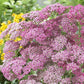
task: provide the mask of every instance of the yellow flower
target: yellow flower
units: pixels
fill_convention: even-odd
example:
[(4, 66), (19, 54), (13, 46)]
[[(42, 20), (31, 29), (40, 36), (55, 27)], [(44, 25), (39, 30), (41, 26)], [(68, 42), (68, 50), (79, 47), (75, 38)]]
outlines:
[(6, 41), (10, 39), (10, 35), (8, 33), (5, 37), (5, 39)]
[(24, 14), (22, 13), (18, 14), (22, 16)]
[(13, 17), (17, 14), (13, 13), (12, 16)]
[(1, 28), (0, 27), (0, 32), (2, 32)]
[(20, 13), (19, 16), (22, 17), (23, 13)]
[(5, 53), (2, 53), (1, 55), (1, 59), (3, 62), (4, 58)]
[(17, 14), (16, 16), (15, 14), (15, 19), (19, 19)]
[(21, 15), (18, 15), (17, 18), (20, 19), (22, 18)]
[(1, 31), (0, 34), (2, 33)]
[(25, 21), (25, 18), (22, 18), (22, 21)]
[(24, 47), (22, 46), (19, 47), (20, 49)]
[(11, 22), (12, 21), (8, 20), (8, 24), (11, 24)]
[(3, 39), (0, 39), (0, 45), (3, 45), (4, 42)]
[(9, 38), (11, 36), (8, 34), (4, 37)]
[(2, 26), (7, 24), (3, 23), (5, 22), (1, 23)]
[(19, 19), (15, 19), (12, 21), (19, 23)]
[(15, 19), (21, 19), (21, 15), (15, 15)]
[(1, 51), (0, 49), (0, 53), (1, 55)]
[(7, 27), (7, 25), (2, 25), (4, 26), (1, 26), (0, 30), (1, 28), (1, 31), (4, 31)]
[(22, 40), (22, 38), (21, 37), (17, 37), (14, 41), (16, 42)]

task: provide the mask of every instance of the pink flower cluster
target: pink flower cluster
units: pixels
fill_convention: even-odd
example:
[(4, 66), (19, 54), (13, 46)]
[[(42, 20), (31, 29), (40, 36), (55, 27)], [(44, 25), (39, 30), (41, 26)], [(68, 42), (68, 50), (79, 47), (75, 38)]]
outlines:
[[(11, 81), (15, 79), (16, 78), (20, 80), (20, 84), (83, 84), (84, 82), (84, 6), (80, 5), (74, 6), (76, 7), (70, 6), (64, 6), (60, 4), (52, 4), (54, 5), (50, 5), (44, 8), (40, 11), (34, 11), (23, 15), (23, 17), (27, 20), (17, 23), (11, 23), (5, 31), (1, 34), (0, 38), (4, 38), (6, 36), (5, 35), (9, 34), (11, 40), (7, 41), (4, 46), (3, 51), (5, 54), (4, 59), (5, 57), (5, 61), (2, 66), (3, 66), (1, 70), (5, 78), (6, 78)], [(14, 39), (19, 36), (23, 39), (15, 43)], [(24, 80), (25, 76), (26, 76), (28, 75), (27, 79)], [(21, 49), (18, 47), (22, 46), (22, 48)]]

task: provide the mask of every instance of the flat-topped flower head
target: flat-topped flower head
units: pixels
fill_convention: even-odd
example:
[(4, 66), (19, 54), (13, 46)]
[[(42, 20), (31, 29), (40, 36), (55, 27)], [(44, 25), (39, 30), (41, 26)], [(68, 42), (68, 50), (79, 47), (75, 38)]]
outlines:
[[(20, 84), (66, 84), (72, 84), (70, 83), (77, 84), (83, 84), (84, 80), (84, 69), (83, 71), (84, 65), (84, 6), (80, 5), (74, 6), (64, 6), (58, 3), (52, 5), (50, 5), (46, 7), (41, 10), (37, 11), (31, 11), (30, 13), (22, 14), (12, 14), (13, 18), (14, 16), (14, 21), (12, 24), (9, 20), (7, 24), (3, 23), (1, 24), (0, 33), (0, 57), (3, 61), (3, 64), (1, 68), (1, 72), (2, 72), (5, 78), (11, 81), (15, 79), (18, 79), (20, 82)], [(1, 47), (5, 47), (3, 49), (3, 51)], [(7, 38), (7, 39), (4, 38), (8, 37)]]

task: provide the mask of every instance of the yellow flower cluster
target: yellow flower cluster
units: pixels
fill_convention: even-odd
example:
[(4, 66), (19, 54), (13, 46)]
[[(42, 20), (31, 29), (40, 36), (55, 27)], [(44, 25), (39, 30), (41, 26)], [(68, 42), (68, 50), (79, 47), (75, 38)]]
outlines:
[(5, 53), (2, 53), (1, 48), (0, 50), (0, 58), (3, 62), (4, 58)]
[(14, 17), (13, 23), (14, 22), (20, 23), (18, 22), (23, 21), (26, 19), (22, 17), (23, 13), (17, 14), (13, 13), (12, 16), (13, 17)]
[(0, 31), (0, 35), (7, 27), (7, 24), (5, 23), (1, 23)]
[(21, 49), (24, 47), (22, 46), (18, 47)]
[[(9, 23), (10, 25), (11, 22), (12, 21), (8, 20), (8, 24), (5, 23), (1, 23), (0, 31), (0, 35), (7, 27)], [(9, 35), (6, 35), (5, 38), (5, 40), (8, 40), (9, 39)], [(1, 38), (0, 42), (0, 46), (3, 42), (3, 41)]]
[(8, 20), (7, 25), (5, 22), (1, 23), (0, 32), (0, 34), (4, 31), (11, 22), (12, 21)]
[(0, 49), (0, 53), (1, 55), (1, 51)]
[(2, 53), (1, 55), (1, 59), (3, 62), (4, 58), (5, 53)]
[(11, 24), (11, 22), (12, 21), (8, 20), (8, 24)]
[(0, 45), (3, 45), (4, 42), (3, 39), (0, 39)]
[[(3, 62), (4, 59), (4, 55), (6, 54), (2, 53), (1, 48), (0, 50), (0, 57), (2, 58), (0, 58)], [(4, 43), (3, 39), (0, 39), (0, 48)]]
[[(13, 13), (12, 16), (14, 17), (13, 22), (15, 22), (19, 23), (20, 21), (24, 21), (26, 19), (22, 17), (23, 13), (17, 14)], [(0, 34), (6, 29), (8, 25), (12, 23), (9, 19), (7, 23), (7, 25), (5, 22), (1, 23), (0, 32)]]
[[(9, 19), (7, 23), (4, 23), (6, 22), (1, 23), (0, 32), (0, 34), (6, 29), (9, 24), (11, 24), (11, 21)], [(2, 53), (1, 48), (0, 50), (0, 58), (3, 62), (4, 58), (5, 53)], [(4, 39), (0, 39), (0, 47), (3, 48), (2, 46), (4, 43)], [(10, 35), (6, 35), (5, 40), (8, 40), (9, 36)]]
[(17, 42), (23, 39), (20, 37), (18, 37), (13, 41)]
[[(5, 22), (1, 23), (0, 31), (0, 35), (7, 27), (7, 26), (13, 22), (15, 22), (19, 23), (20, 21), (24, 21), (26, 19), (22, 17), (23, 13), (17, 14), (13, 13), (12, 16), (13, 17), (14, 17), (13, 21), (8, 20), (5, 24)], [(10, 40), (10, 36), (11, 35), (7, 34), (4, 39), (0, 39), (0, 49), (1, 47), (0, 52), (0, 58), (3, 62), (4, 58), (5, 53), (2, 52), (2, 49), (5, 41)], [(13, 41), (17, 42), (23, 39), (20, 37), (18, 37)], [(23, 47), (24, 46), (20, 46), (19, 49), (22, 49)], [(10, 51), (9, 50), (9, 52), (10, 52)]]
[(10, 35), (8, 33), (5, 37), (5, 41), (11, 40), (10, 39)]

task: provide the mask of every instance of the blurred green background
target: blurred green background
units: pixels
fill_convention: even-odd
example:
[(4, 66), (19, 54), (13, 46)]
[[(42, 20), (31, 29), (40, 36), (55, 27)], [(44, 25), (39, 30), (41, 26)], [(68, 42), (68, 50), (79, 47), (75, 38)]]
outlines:
[(0, 23), (4, 21), (5, 21), (9, 20), (7, 19), (12, 20), (12, 17), (9, 17), (13, 14), (12, 13), (20, 14), (18, 13), (25, 13), (35, 10), (39, 10), (46, 6), (50, 4), (59, 3), (63, 4), (64, 5), (71, 5), (76, 6), (74, 5), (80, 4), (84, 5), (84, 0), (0, 0)]

